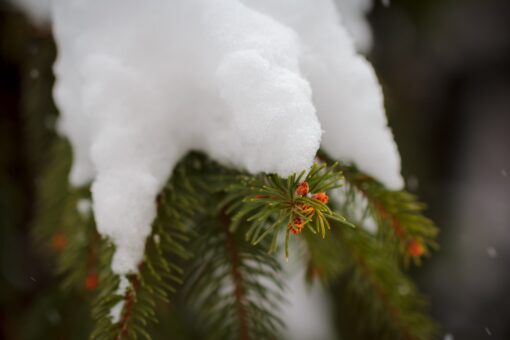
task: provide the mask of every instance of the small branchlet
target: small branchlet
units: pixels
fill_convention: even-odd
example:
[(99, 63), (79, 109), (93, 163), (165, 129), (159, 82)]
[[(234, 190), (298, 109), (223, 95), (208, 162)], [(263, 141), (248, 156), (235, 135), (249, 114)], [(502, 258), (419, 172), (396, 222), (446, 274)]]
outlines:
[[(416, 196), (404, 190), (396, 191), (390, 190), (375, 179), (359, 170), (353, 165), (342, 164), (337, 167), (342, 171), (345, 182), (344, 188), (346, 200), (336, 208), (350, 218), (349, 212), (359, 212), (361, 199), (365, 201), (364, 210), (361, 214), (363, 216), (361, 224), (369, 216), (378, 224), (377, 237), (387, 245), (388, 249), (396, 253), (406, 268), (412, 262), (419, 265), (423, 256), (428, 256), (431, 251), (438, 248), (436, 240), (439, 230), (432, 221), (423, 215), (426, 206), (420, 202)], [(326, 163), (330, 164), (335, 162), (324, 153), (320, 151), (319, 158)]]
[(228, 193), (225, 200), (226, 212), (232, 216), (231, 230), (234, 231), (242, 223), (247, 225), (246, 239), (254, 245), (258, 244), (267, 237), (273, 237), (268, 251), (273, 252), (277, 250), (280, 231), (285, 229), (285, 253), (288, 258), (288, 242), (291, 234), (297, 235), (305, 228), (315, 234), (319, 234), (324, 238), (330, 227), (330, 221), (335, 221), (352, 226), (343, 216), (333, 211), (328, 205), (329, 197), (326, 192), (342, 186), (342, 173), (337, 170), (336, 164), (330, 167), (323, 164), (315, 164), (308, 173), (294, 174), (285, 179), (275, 175), (269, 175), (250, 177), (245, 175), (239, 177), (239, 181), (227, 188)]
[(415, 196), (405, 191), (390, 191), (372, 178), (360, 172), (353, 167), (345, 167), (344, 171), (346, 180), (350, 189), (363, 196), (368, 202), (368, 213), (372, 215), (379, 225), (378, 236), (393, 247), (406, 267), (411, 262), (420, 265), (422, 256), (429, 255), (431, 249), (437, 249), (438, 245), (435, 239), (438, 233), (438, 229), (431, 220), (423, 216), (424, 205), (418, 201)]

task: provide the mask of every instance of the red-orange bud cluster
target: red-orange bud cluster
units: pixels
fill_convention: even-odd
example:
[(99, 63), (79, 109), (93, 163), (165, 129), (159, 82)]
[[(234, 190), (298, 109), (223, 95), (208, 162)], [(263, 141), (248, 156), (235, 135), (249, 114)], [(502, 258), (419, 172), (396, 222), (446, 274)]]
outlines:
[(299, 183), (296, 189), (296, 193), (301, 196), (305, 196), (308, 194), (309, 190), (309, 184), (305, 181)]
[(321, 203), (327, 204), (329, 201), (329, 197), (326, 193), (322, 192), (321, 192), (314, 194), (312, 197), (317, 200), (323, 202)]
[(96, 289), (98, 285), (99, 279), (97, 274), (95, 273), (93, 273), (88, 275), (85, 281), (85, 289), (89, 291), (92, 291)]
[[(293, 223), (288, 223), (288, 230), (295, 235), (300, 233), (303, 229), (308, 220), (313, 217), (316, 212), (314, 207), (309, 205), (305, 203), (296, 203), (293, 208), (298, 210), (296, 214), (293, 218)], [(296, 194), (302, 197), (309, 196), (310, 192), (310, 188), (308, 182), (304, 181), (298, 184), (296, 188)], [(329, 196), (324, 192), (320, 192), (311, 195), (311, 197), (325, 204), (329, 203)], [(304, 217), (304, 218), (299, 217), (301, 216)]]
[(409, 242), (407, 249), (409, 254), (414, 257), (419, 257), (423, 255), (425, 251), (425, 250), (424, 246), (420, 242), (416, 240), (413, 240)]
[(298, 217), (294, 217), (293, 222), (293, 224), (291, 223), (288, 224), (288, 227), (289, 231), (295, 235), (299, 234), (302, 230), (304, 226), (305, 222), (300, 218)]
[(53, 249), (58, 252), (62, 252), (65, 248), (67, 244), (67, 239), (65, 235), (61, 233), (57, 233), (52, 236), (51, 244)]

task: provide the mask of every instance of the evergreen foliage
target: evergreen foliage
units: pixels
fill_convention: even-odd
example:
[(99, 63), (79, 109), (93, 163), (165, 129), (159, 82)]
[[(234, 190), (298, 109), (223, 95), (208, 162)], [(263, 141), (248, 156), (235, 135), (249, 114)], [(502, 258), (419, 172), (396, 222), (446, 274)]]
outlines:
[[(119, 291), (120, 278), (111, 273), (110, 263), (114, 248), (109, 241), (99, 239), (92, 216), (78, 212), (78, 201), (91, 198), (87, 188), (72, 188), (66, 183), (70, 165), (70, 151), (67, 142), (58, 140), (52, 149), (48, 164), (40, 180), (37, 218), (33, 235), (57, 256), (57, 270), (64, 289), (95, 296), (92, 311), (95, 326), (91, 333), (91, 339), (123, 339), (154, 338), (161, 317), (176, 318), (175, 313), (167, 313), (178, 295), (192, 321), (180, 327), (192, 325), (198, 329), (185, 331), (205, 339), (280, 339), (283, 326), (277, 311), (285, 308), (281, 266), (278, 261), (280, 244), (285, 244), (285, 256), (293, 256), (288, 250), (288, 241), (291, 236), (308, 245), (308, 279), (321, 279), (339, 301), (337, 311), (341, 334), (353, 339), (432, 339), (435, 333), (435, 324), (426, 316), (426, 304), (403, 271), (410, 258), (419, 263), (420, 256), (409, 252), (409, 242), (416, 241), (426, 249), (436, 246), (434, 240), (437, 230), (430, 221), (420, 215), (423, 207), (409, 193), (389, 191), (372, 179), (350, 166), (341, 166), (321, 155), (323, 161), (308, 172), (282, 179), (274, 175), (251, 175), (223, 167), (196, 153), (190, 154), (178, 165), (158, 199), (158, 216), (146, 244), (146, 253), (138, 273), (127, 276), (129, 283), (125, 291)], [(374, 217), (379, 227), (376, 236), (369, 233), (362, 227), (363, 219), (354, 226), (345, 220), (356, 199), (347, 199), (341, 205), (326, 198), (343, 185), (349, 198), (361, 193), (368, 200), (365, 215)], [(119, 319), (114, 321), (111, 314), (119, 306)]]
[[(360, 172), (353, 166), (343, 167), (348, 190), (351, 198), (357, 192), (363, 196), (368, 201), (367, 210), (365, 215), (369, 214), (377, 221), (378, 229), (378, 236), (388, 246), (388, 250), (393, 248), (402, 259), (404, 264), (407, 266), (411, 260), (417, 264), (421, 262), (421, 256), (413, 256), (410, 250), (410, 246), (416, 242), (423, 246), (423, 255), (429, 255), (429, 249), (436, 249), (438, 246), (435, 241), (438, 231), (431, 220), (423, 216), (424, 205), (418, 201), (415, 196), (405, 191), (390, 191), (372, 178)], [(348, 209), (352, 199), (343, 210)]]
[(208, 339), (279, 339), (282, 326), (278, 314), (283, 297), (281, 280), (278, 279), (281, 268), (278, 262), (263, 249), (251, 245), (244, 240), (244, 236), (239, 230), (232, 232), (229, 227), (229, 218), (224, 214), (220, 220), (213, 220), (202, 225), (204, 232), (195, 241), (195, 250), (196, 256), (191, 267), (186, 286), (187, 296), (193, 309), (198, 316), (199, 322), (203, 325), (202, 336)]
[(346, 338), (363, 339), (391, 339), (414, 340), (433, 339), (436, 332), (436, 327), (426, 314), (426, 305), (422, 297), (417, 293), (416, 288), (412, 283), (403, 273), (399, 267), (398, 262), (388, 249), (386, 244), (372, 237), (362, 230), (339, 230), (338, 241), (338, 246), (342, 254), (341, 258), (346, 262), (346, 269), (336, 286), (335, 294), (341, 302), (339, 308), (340, 332), (344, 334)]
[(336, 304), (337, 318), (340, 333), (348, 339), (433, 339), (437, 328), (427, 315), (426, 302), (408, 277), (403, 272), (398, 258), (386, 242), (370, 234), (362, 228), (336, 228), (330, 238), (321, 242), (311, 238), (306, 238), (310, 253), (308, 271), (308, 280), (320, 279), (329, 288), (338, 303)]
[[(79, 204), (90, 200), (90, 188), (72, 188), (67, 181), (72, 158), (68, 141), (58, 139), (48, 127), (54, 122), (56, 113), (49, 93), (53, 82), (50, 65), (55, 49), (48, 37), (40, 36), (34, 46), (41, 50), (38, 57), (27, 57), (24, 75), (24, 114), (27, 155), (37, 184), (36, 214), (32, 222), (34, 239), (54, 266), (59, 287), (45, 288), (33, 307), (39, 323), (46, 305), (55, 306), (69, 326), (65, 332), (55, 330), (44, 334), (49, 338), (81, 339), (86, 332), (93, 339), (183, 338), (220, 339), (281, 339), (283, 327), (278, 312), (286, 308), (279, 249), (283, 243), (286, 256), (296, 256), (289, 249), (289, 237), (307, 245), (308, 280), (320, 280), (330, 291), (335, 303), (340, 334), (347, 339), (433, 339), (437, 328), (427, 315), (425, 302), (405, 272), (410, 263), (420, 264), (422, 257), (437, 247), (435, 240), (438, 230), (431, 221), (422, 215), (424, 207), (414, 196), (404, 191), (394, 193), (352, 166), (339, 164), (320, 152), (320, 165), (316, 165), (307, 173), (293, 175), (286, 179), (264, 174), (255, 176), (218, 165), (200, 154), (192, 153), (181, 161), (158, 198), (158, 215), (146, 244), (146, 254), (137, 274), (128, 275), (128, 289), (119, 293), (120, 278), (112, 274), (110, 268), (113, 246), (98, 235), (92, 213), (80, 211)], [(348, 199), (340, 204), (315, 198), (313, 194), (333, 192), (342, 186)], [(368, 202), (359, 220), (351, 219), (360, 195)], [(362, 227), (369, 217), (376, 221), (378, 228), (374, 236)], [(112, 322), (112, 309), (120, 303), (119, 322)], [(307, 194), (299, 193), (300, 184), (308, 183)], [(86, 314), (92, 314), (94, 324), (91, 330)], [(38, 80), (31, 79), (33, 69), (40, 73)], [(10, 180), (4, 180), (6, 191)], [(39, 334), (25, 335), (32, 339)]]
[[(253, 245), (257, 245), (268, 236), (273, 235), (269, 252), (276, 252), (278, 246), (278, 237), (281, 230), (285, 228), (285, 256), (288, 257), (288, 241), (291, 233), (299, 234), (304, 226), (313, 233), (322, 235), (324, 239), (326, 235), (326, 229), (330, 229), (329, 219), (349, 224), (344, 217), (331, 210), (326, 203), (313, 197), (310, 193), (321, 193), (340, 187), (342, 178), (341, 173), (333, 170), (333, 168), (315, 164), (305, 177), (305, 171), (298, 175), (291, 175), (286, 180), (275, 175), (259, 176), (250, 176), (245, 174), (239, 177), (238, 182), (227, 187), (228, 194), (225, 203), (228, 207), (226, 212), (233, 215), (230, 228), (235, 231), (240, 224), (248, 225), (246, 237)], [(303, 183), (307, 183), (306, 193), (299, 195), (298, 188)]]

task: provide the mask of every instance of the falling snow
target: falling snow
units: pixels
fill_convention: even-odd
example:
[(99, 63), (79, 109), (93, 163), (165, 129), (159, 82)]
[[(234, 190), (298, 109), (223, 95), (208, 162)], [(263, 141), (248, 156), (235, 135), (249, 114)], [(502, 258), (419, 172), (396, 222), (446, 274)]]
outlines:
[(444, 340), (454, 340), (454, 336), (450, 333), (446, 333), (443, 339)]
[(487, 253), (489, 257), (494, 259), (495, 258), (497, 257), (497, 250), (493, 247), (488, 247), (487, 249)]

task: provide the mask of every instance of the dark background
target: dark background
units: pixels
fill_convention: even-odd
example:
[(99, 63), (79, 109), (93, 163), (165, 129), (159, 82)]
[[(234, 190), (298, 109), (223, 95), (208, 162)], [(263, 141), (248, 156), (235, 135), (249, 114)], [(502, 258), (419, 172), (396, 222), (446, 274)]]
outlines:
[(385, 89), (389, 117), (402, 155), (404, 172), (410, 190), (415, 191), (429, 206), (428, 215), (434, 219), (441, 228), (440, 240), (441, 248), (416, 274), (422, 289), (430, 298), (433, 316), (440, 322), (444, 334), (451, 334), (456, 339), (510, 339), (510, 223), (510, 0), (458, 0), (398, 1), (392, 0), (389, 9), (379, 4), (370, 16), (376, 41), (371, 57)]
[[(429, 296), (432, 315), (441, 324), (444, 339), (510, 339), (510, 230), (510, 0), (392, 0), (389, 8), (378, 2), (370, 15), (376, 44), (369, 57), (374, 64), (385, 91), (388, 115), (402, 155), (404, 174), (410, 190), (418, 194), (429, 206), (428, 214), (441, 228), (439, 251), (420, 268), (413, 272), (422, 290)], [(38, 173), (53, 130), (55, 111), (50, 99), (52, 79), (51, 66), (55, 53), (49, 32), (31, 27), (21, 15), (0, 1), (0, 338), (6, 334), (19, 334), (19, 338), (34, 338), (52, 324), (60, 322), (61, 317), (42, 296), (56, 287), (43, 263), (36, 257), (29, 237), (30, 219), (33, 212), (34, 179)], [(32, 321), (29, 314), (38, 312), (45, 317)]]

